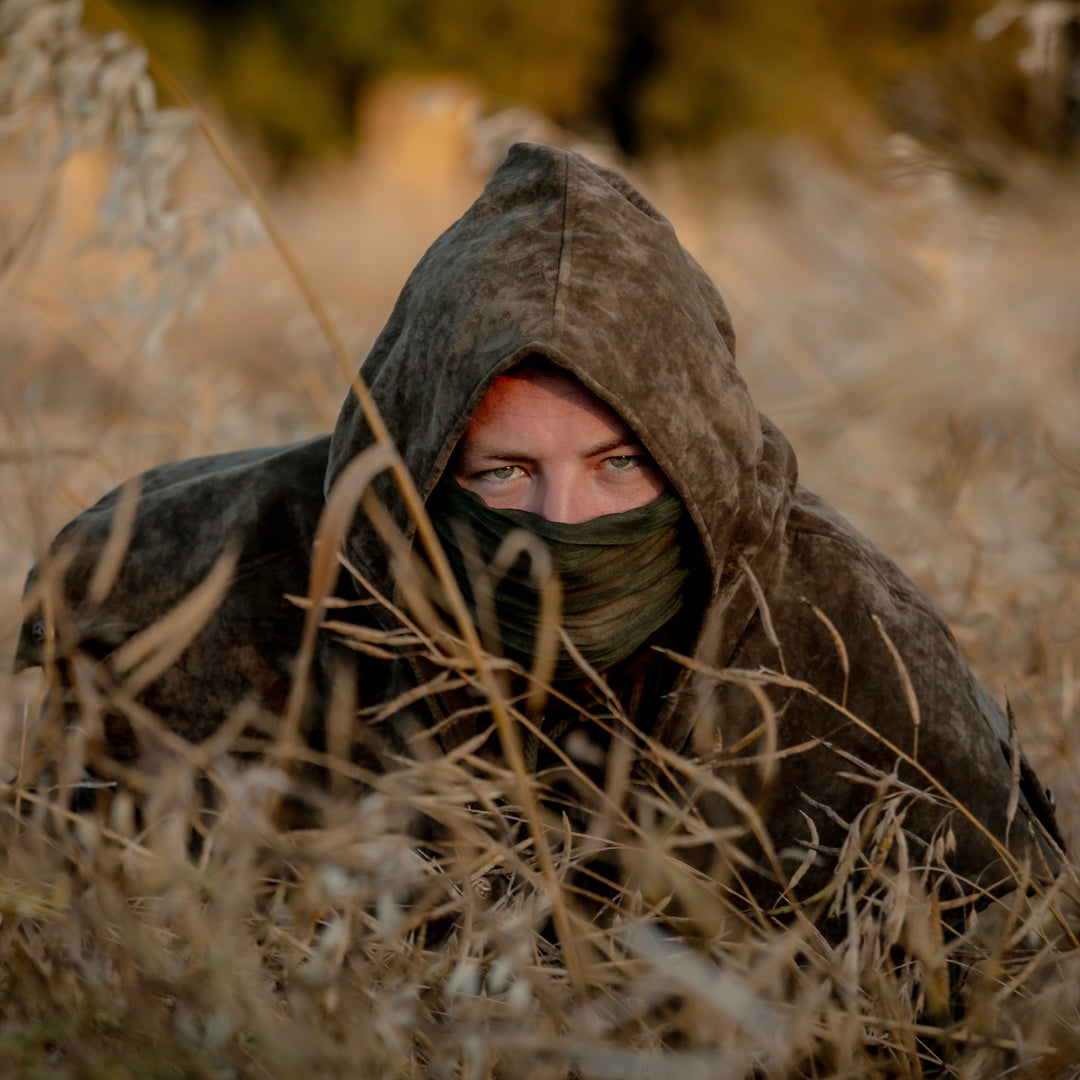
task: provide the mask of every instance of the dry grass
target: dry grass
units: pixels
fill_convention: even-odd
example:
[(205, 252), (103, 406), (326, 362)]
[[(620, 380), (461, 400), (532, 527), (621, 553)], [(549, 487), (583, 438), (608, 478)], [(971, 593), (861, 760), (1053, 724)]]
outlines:
[[(874, 855), (902, 842), (903, 795), (888, 796), (854, 829), (843, 872), (819, 907), (850, 915), (846, 937), (827, 942), (802, 913), (778, 917), (740, 899), (738, 851), (678, 797), (685, 788), (720, 786), (708, 770), (647, 747), (667, 777), (655, 790), (630, 790), (627, 769), (643, 742), (602, 706), (595, 719), (617, 733), (604, 768), (568, 758), (584, 810), (559, 815), (544, 774), (523, 794), (519, 775), (466, 745), (450, 756), (423, 753), (390, 775), (366, 776), (340, 750), (320, 759), (293, 746), (248, 762), (225, 735), (196, 749), (180, 743), (87, 664), (78, 724), (45, 708), (41, 673), (0, 674), (5, 764), (0, 812), (0, 1070), (11, 1076), (719, 1077), (1062, 1076), (1080, 1075), (1080, 965), (1074, 868), (1043, 894), (994, 902), (971, 934), (949, 941), (917, 874), (886, 870)], [(931, 161), (842, 174), (800, 146), (738, 147), (695, 164), (658, 162), (640, 179), (725, 291), (740, 335), (740, 362), (758, 402), (792, 438), (806, 479), (899, 561), (943, 606), (979, 676), (1010, 694), (1027, 752), (1056, 795), (1066, 839), (1080, 837), (1078, 560), (1080, 463), (1079, 273), (1074, 265), (1080, 210), (1072, 179), (1018, 166), (1011, 187), (992, 201), (968, 194)], [(1, 652), (13, 652), (22, 575), (61, 524), (125, 477), (160, 461), (304, 436), (328, 428), (348, 383), (271, 245), (234, 249), (247, 214), (222, 166), (199, 140), (185, 171), (161, 171), (190, 120), (162, 119), (123, 44), (76, 38), (101, 73), (118, 57), (131, 77), (79, 84), (97, 109), (101, 150), (81, 150), (57, 168), (49, 155), (72, 128), (47, 80), (22, 105), (46, 107), (37, 156), (13, 140), (0, 163), (0, 422)], [(410, 122), (432, 135), (430, 113), (400, 115), (397, 140), (270, 195), (271, 207), (349, 349), (362, 356), (413, 261), (483, 183), (454, 126), (427, 167), (400, 168)], [(100, 709), (125, 710), (149, 749), (139, 768), (121, 769), (101, 752)], [(111, 232), (92, 241), (94, 198), (110, 190)], [(284, 829), (282, 802), (308, 804), (317, 827)], [(176, 318), (205, 292), (196, 321)], [(613, 888), (594, 876), (607, 864), (620, 884)]]

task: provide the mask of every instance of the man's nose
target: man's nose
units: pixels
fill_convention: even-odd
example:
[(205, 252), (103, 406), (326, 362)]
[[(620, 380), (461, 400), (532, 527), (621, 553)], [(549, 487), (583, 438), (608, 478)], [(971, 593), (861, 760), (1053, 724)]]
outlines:
[(578, 480), (567, 476), (555, 476), (544, 478), (534, 489), (534, 504), (528, 509), (549, 521), (574, 524), (588, 520), (595, 515), (590, 506), (587, 486)]

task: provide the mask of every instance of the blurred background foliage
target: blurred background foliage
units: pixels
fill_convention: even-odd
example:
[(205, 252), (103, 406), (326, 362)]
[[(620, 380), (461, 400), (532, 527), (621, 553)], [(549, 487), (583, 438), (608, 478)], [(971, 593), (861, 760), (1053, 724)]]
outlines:
[(363, 140), (361, 103), (366, 90), (391, 72), (454, 74), (470, 80), (495, 108), (511, 104), (531, 106), (567, 129), (612, 141), (627, 155), (700, 148), (748, 128), (769, 135), (797, 132), (834, 140), (859, 115), (868, 115), (911, 71), (936, 63), (960, 63), (973, 48), (972, 22), (991, 5), (985, 0), (808, 0), (576, 0), (574, 4), (537, 0), (119, 0), (117, 5), (141, 37), (186, 83), (221, 102), (233, 125), (258, 137), (280, 167), (351, 148)]

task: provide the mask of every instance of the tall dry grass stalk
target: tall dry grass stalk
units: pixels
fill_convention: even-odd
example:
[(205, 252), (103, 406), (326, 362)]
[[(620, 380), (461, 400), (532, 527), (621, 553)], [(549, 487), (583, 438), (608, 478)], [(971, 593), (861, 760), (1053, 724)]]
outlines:
[[(410, 756), (389, 772), (372, 772), (351, 753), (359, 723), (381, 724), (399, 702), (358, 702), (339, 686), (322, 752), (295, 738), (302, 703), (297, 696), (279, 718), (240, 712), (204, 744), (185, 744), (139, 703), (138, 692), (197, 630), (227, 581), (228, 557), (190, 602), (126, 644), (108, 668), (87, 656), (64, 657), (73, 698), (64, 708), (47, 681), (6, 681), (0, 835), (0, 1067), (10, 1076), (192, 1076), (679, 1077), (1080, 1076), (1080, 968), (1075, 868), (1036, 886), (1016, 865), (1017, 890), (989, 902), (977, 923), (960, 927), (930, 886), (926, 856), (909, 850), (902, 823), (915, 793), (851, 759), (849, 778), (878, 792), (869, 811), (850, 822), (832, 886), (801, 904), (766, 911), (752, 901), (740, 839), (762, 832), (759, 812), (714, 769), (739, 758), (769, 781), (774, 724), (770, 688), (817, 694), (781, 672), (700, 672), (705, 678), (742, 681), (763, 707), (757, 740), (683, 759), (636, 731), (599, 680), (589, 722), (610, 738), (609, 752), (552, 738), (538, 721), (534, 694), (509, 695), (505, 664), (484, 654), (396, 452), (383, 434), (329, 500), (308, 598), (302, 669), (320, 623), (367, 655), (419, 654), (437, 674), (413, 696), (471, 686), (480, 730), (449, 753), (433, 753), (429, 733), (415, 732)], [(59, 157), (95, 141), (111, 155), (100, 237), (145, 244), (160, 287), (141, 326), (144, 345), (163, 353), (177, 313), (205, 292), (210, 304), (220, 256), (233, 249), (228, 212), (177, 211), (171, 186), (180, 176), (179, 132), (212, 131), (202, 117), (157, 110), (144, 56), (124, 39), (87, 35), (72, 4), (8, 0), (0, 10), (0, 100), (12, 130), (37, 122)], [(969, 492), (1010, 453), (1039, 462), (1038, 509), (1054, 582), (1075, 560), (1075, 463), (1067, 444), (1055, 466), (966, 408), (937, 432), (939, 458), (902, 459), (889, 442), (912, 438), (905, 418), (878, 432), (862, 419), (865, 399), (897, 390), (863, 374), (850, 391), (827, 365), (793, 305), (775, 312), (779, 353), (812, 393), (772, 399), (812, 444), (829, 417), (874, 468), (891, 497), (922, 532), (923, 577), (937, 575), (970, 646), (987, 610), (999, 616), (1003, 641), (980, 652), (985, 674), (1010, 675), (1008, 633), (1022, 633), (1013, 597), (950, 565), (954, 554), (923, 511), (922, 484), (957, 527), (979, 526)], [(364, 632), (336, 618), (331, 596), (341, 534), (376, 470), (394, 468), (442, 585), (435, 597), (403, 577), (408, 606), (395, 633)], [(1045, 667), (1021, 671), (1023, 701), (1075, 763), (1075, 680), (1059, 642), (1076, 617), (1056, 605)], [(262, 198), (216, 136), (214, 144), (302, 293), (360, 401), (366, 399), (318, 289), (304, 275)], [(908, 305), (920, 279), (898, 260), (859, 283)], [(105, 726), (118, 713), (136, 730), (144, 753), (133, 763), (107, 754)], [(733, 267), (737, 314), (758, 325), (748, 268)], [(13, 452), (3, 465), (27, 488), (42, 462)], [(722, 829), (699, 809), (713, 797), (734, 809)], [(489, 726), (498, 728), (508, 761), (483, 753)], [(93, 588), (106, 594), (115, 559), (104, 558)], [(433, 617), (437, 598), (459, 616), (449, 627)], [(816, 171), (803, 176), (811, 199), (827, 190)], [(939, 310), (947, 334), (959, 341), (964, 327)], [(654, 764), (649, 784), (633, 771), (642, 756)], [(1057, 728), (1045, 716), (1051, 700), (1061, 709)], [(156, 367), (136, 368), (155, 387)], [(35, 531), (9, 524), (13, 540)]]

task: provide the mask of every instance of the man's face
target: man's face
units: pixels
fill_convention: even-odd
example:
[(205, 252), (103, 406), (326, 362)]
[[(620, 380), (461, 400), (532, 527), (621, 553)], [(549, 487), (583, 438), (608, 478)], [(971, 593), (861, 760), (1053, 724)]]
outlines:
[(525, 369), (496, 378), (459, 443), (451, 465), (451, 475), (460, 485), (479, 495), (490, 508), (527, 510), (554, 522), (577, 523), (608, 514), (624, 512), (650, 503), (666, 486), (665, 478), (622, 420), (574, 377), (554, 369)]

